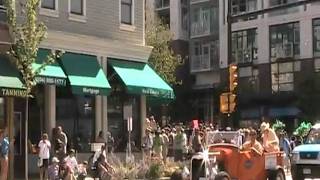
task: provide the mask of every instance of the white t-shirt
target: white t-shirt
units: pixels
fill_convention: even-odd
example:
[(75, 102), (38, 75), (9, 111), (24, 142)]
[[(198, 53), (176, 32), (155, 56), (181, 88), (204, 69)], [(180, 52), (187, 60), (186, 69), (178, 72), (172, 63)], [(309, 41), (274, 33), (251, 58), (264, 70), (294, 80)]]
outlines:
[(76, 171), (78, 167), (78, 164), (76, 159), (73, 155), (73, 157), (67, 156), (65, 160), (66, 160), (67, 164), (71, 167), (73, 171)]
[(49, 159), (50, 155), (50, 151), (51, 145), (50, 141), (46, 140), (41, 140), (38, 145), (39, 149), (40, 149), (39, 152), (39, 157), (43, 159)]

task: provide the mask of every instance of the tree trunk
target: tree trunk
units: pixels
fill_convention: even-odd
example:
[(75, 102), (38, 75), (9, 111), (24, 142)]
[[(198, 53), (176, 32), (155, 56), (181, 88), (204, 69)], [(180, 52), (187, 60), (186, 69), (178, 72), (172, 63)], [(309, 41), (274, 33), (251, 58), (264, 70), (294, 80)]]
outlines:
[(9, 145), (9, 167), (8, 178), (10, 179), (14, 179), (14, 98), (12, 97), (7, 97), (6, 100), (6, 116), (8, 129)]

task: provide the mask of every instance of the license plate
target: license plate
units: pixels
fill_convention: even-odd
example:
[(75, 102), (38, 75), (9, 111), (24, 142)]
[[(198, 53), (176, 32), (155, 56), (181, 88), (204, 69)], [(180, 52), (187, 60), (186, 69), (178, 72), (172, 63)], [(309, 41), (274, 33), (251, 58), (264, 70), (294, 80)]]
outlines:
[(303, 174), (311, 174), (311, 169), (305, 168), (303, 168)]

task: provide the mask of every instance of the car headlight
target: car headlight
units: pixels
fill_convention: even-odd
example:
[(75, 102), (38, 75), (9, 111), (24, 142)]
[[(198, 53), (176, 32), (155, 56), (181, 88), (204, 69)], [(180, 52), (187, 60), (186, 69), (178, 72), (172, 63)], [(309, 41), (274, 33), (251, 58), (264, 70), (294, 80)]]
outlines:
[(293, 152), (292, 155), (292, 160), (293, 162), (297, 162), (299, 159), (299, 153), (297, 152)]

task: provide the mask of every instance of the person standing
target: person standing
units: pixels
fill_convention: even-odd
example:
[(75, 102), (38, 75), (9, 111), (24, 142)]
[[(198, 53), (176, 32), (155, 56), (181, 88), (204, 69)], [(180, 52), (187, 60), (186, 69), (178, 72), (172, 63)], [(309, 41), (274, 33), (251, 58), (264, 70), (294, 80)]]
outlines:
[(163, 147), (162, 154), (164, 163), (165, 161), (166, 163), (168, 153), (169, 143), (169, 139), (167, 133), (165, 129), (162, 130)]
[(279, 140), (274, 130), (270, 128), (270, 127), (269, 123), (267, 123), (263, 122), (260, 127), (260, 128), (262, 135), (263, 142), (263, 146), (266, 152), (278, 152), (279, 150)]
[(177, 130), (177, 134), (174, 137), (174, 160), (177, 161), (182, 161), (183, 159), (183, 154), (184, 146), (186, 145), (186, 141), (187, 141), (185, 138), (184, 134), (182, 133), (181, 128), (179, 125), (176, 129)]
[(65, 133), (63, 131), (61, 126), (58, 126), (57, 129), (57, 133), (55, 142), (57, 142), (57, 144), (61, 144), (63, 149), (63, 153), (66, 154), (67, 150), (66, 152), (67, 148), (67, 137)]
[(146, 154), (147, 159), (150, 159), (151, 158), (153, 143), (153, 137), (151, 133), (151, 130), (150, 129), (146, 129), (145, 136), (143, 139), (143, 146), (142, 144), (144, 151), (145, 156)]
[(39, 149), (39, 159), (41, 163), (39, 167), (40, 169), (40, 180), (44, 180), (43, 179), (47, 180), (48, 178), (48, 170), (50, 154), (51, 144), (49, 140), (48, 139), (48, 134), (46, 133), (45, 132), (42, 136), (42, 140), (40, 141), (38, 145)]
[(5, 136), (5, 132), (4, 130), (0, 130), (0, 141), (1, 153), (0, 162), (1, 166), (0, 177), (1, 180), (5, 180), (7, 179), (8, 169), (8, 160), (9, 146), (9, 142), (8, 137)]
[(155, 136), (153, 140), (153, 151), (156, 157), (157, 157), (162, 160), (163, 156), (162, 155), (163, 151), (162, 153), (163, 148), (162, 150), (163, 144), (163, 139), (161, 135), (161, 131), (159, 130), (158, 129), (155, 133)]
[(194, 153), (202, 152), (203, 150), (203, 148), (200, 134), (200, 130), (198, 129), (194, 129), (194, 136), (192, 138), (192, 148)]

